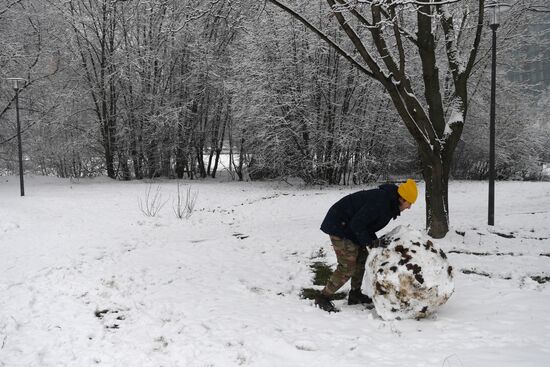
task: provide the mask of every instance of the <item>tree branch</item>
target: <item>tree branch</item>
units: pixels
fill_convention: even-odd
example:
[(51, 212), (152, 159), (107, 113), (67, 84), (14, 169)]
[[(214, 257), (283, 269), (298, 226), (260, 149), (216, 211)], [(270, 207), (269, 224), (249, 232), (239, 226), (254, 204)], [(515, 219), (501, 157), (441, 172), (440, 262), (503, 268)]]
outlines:
[[(332, 9), (339, 23), (376, 77), (386, 89), (410, 133), (417, 141), (421, 146), (430, 147), (437, 143), (436, 134), (430, 121), (430, 118), (415, 95), (413, 94), (407, 79), (401, 80), (394, 78), (393, 74), (388, 75), (384, 75), (377, 62), (373, 59), (360, 40), (358, 36), (348, 23), (340, 11), (335, 10), (335, 0), (327, 0)], [(383, 58), (383, 52), (388, 52), (378, 50)], [(376, 38), (376, 32), (374, 32), (372, 37)], [(375, 42), (380, 42), (380, 40), (375, 40)], [(383, 42), (379, 46), (383, 47)]]
[[(372, 76), (381, 82), (384, 83), (386, 80), (379, 65), (373, 58), (363, 44), (357, 34), (344, 17), (341, 12), (335, 11), (333, 10), (333, 13), (338, 21), (340, 25), (349, 38), (353, 44), (355, 48), (359, 53), (371, 71)], [(336, 5), (335, 0), (327, 0), (328, 3), (331, 9), (334, 9), (335, 5)]]
[(0, 16), (1, 16), (8, 11), (9, 11), (9, 9), (15, 5), (16, 5), (23, 1), (24, 0), (17, 0), (12, 3), (7, 5), (5, 9), (1, 10), (0, 11)]
[(399, 56), (399, 70), (402, 75), (405, 75), (405, 52), (401, 36), (401, 33), (394, 6), (390, 7), (390, 14), (392, 21), (393, 25), (393, 29)]
[(422, 66), (424, 85), (424, 95), (429, 108), (428, 114), (432, 125), (438, 135), (442, 135), (444, 128), (440, 123), (442, 122), (444, 113), (442, 108), (441, 89), (435, 51), (436, 47), (432, 27), (432, 23), (433, 19), (432, 14), (433, 9), (430, 4), (425, 4), (417, 10), (418, 34), (418, 44), (419, 42), (418, 52), (420, 56)]
[(483, 27), (484, 13), (484, 6), (485, 0), (479, 0), (478, 7), (478, 22), (476, 31), (476, 35), (472, 46), (466, 67), (463, 74), (463, 78), (469, 79), (468, 78), (470, 74), (473, 68), (478, 51), (481, 40)]
[(372, 78), (376, 78), (374, 74), (369, 70), (362, 65), (357, 61), (337, 44), (321, 31), (314, 26), (308, 21), (296, 12), (290, 8), (280, 2), (276, 0), (267, 0), (283, 10), (299, 21), (316, 34), (328, 44), (337, 52), (346, 59), (352, 63), (352, 65), (359, 69), (362, 72)]
[(390, 53), (381, 30), (381, 14), (379, 5), (372, 5), (371, 9), (373, 21), (375, 25), (370, 28), (375, 45), (382, 59), (391, 74), (392, 73), (396, 78), (396, 80), (403, 81), (405, 76), (401, 74), (397, 64)]

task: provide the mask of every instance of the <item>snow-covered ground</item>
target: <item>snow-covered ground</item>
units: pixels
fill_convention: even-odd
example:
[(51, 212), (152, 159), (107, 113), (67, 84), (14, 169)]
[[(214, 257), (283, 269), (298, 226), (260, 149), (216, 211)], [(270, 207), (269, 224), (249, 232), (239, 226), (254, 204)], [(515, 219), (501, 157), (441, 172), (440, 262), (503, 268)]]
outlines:
[[(444, 240), (436, 241), (447, 253), (456, 275), (456, 292), (435, 316), (419, 321), (382, 321), (374, 311), (336, 301), (342, 312), (330, 315), (314, 307), (312, 301), (299, 298), (302, 287), (311, 287), (312, 274), (309, 266), (323, 248), (329, 265), (336, 261), (327, 236), (318, 229), (326, 210), (340, 197), (359, 188), (305, 188), (282, 183), (182, 182), (199, 192), (194, 213), (188, 220), (177, 219), (171, 206), (176, 192), (176, 181), (163, 181), (159, 184), (164, 199), (171, 198), (156, 218), (145, 217), (138, 207), (138, 198), (143, 198), (147, 182), (116, 182), (104, 179), (74, 181), (40, 177), (26, 177), (26, 197), (19, 197), (18, 177), (0, 177), (0, 366), (430, 366), (484, 366), (505, 367), (547, 366), (550, 360), (550, 283), (538, 283), (550, 277), (550, 183), (500, 182), (496, 185), (496, 227), (487, 227), (487, 184), (483, 182), (452, 182), (450, 186), (451, 231)], [(421, 230), (425, 224), (423, 196), (417, 204), (385, 229), (408, 223)]]

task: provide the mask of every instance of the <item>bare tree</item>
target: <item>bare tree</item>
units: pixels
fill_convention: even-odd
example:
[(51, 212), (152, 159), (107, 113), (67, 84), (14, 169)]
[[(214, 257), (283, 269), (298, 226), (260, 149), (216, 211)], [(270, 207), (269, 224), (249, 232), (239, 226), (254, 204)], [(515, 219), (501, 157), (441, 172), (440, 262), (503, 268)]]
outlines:
[(86, 81), (100, 129), (104, 151), (105, 163), (108, 177), (115, 178), (116, 174), (115, 159), (117, 152), (116, 134), (117, 130), (117, 102), (119, 95), (116, 66), (114, 62), (115, 53), (119, 47), (117, 14), (119, 10), (117, 2), (107, 0), (95, 1), (72, 0), (58, 5), (59, 9), (64, 15), (74, 35), (74, 48), (80, 60)]
[[(362, 1), (327, 0), (328, 7), (351, 43), (357, 60), (343, 42), (337, 43), (288, 6), (277, 0), (268, 1), (297, 18), (366, 75), (378, 81), (388, 93), (400, 117), (417, 144), (422, 162), (422, 171), (426, 186), (426, 224), (430, 235), (437, 238), (444, 237), (449, 229), (448, 184), (449, 174), (453, 153), (462, 133), (468, 105), (468, 81), (473, 69), (482, 35), (485, 0), (478, 0), (473, 11), (465, 8), (466, 2), (446, 1), (402, 1), (398, 0)], [(419, 71), (412, 69), (410, 60), (418, 56), (421, 64)], [(471, 26), (474, 30), (473, 39), (465, 37), (465, 33)]]

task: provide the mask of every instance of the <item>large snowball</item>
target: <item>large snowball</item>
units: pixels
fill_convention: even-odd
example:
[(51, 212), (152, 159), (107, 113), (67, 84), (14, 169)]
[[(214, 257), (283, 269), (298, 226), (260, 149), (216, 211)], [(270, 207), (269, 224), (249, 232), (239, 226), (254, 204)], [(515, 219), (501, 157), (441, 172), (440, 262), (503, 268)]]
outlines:
[(367, 262), (365, 283), (370, 286), (374, 305), (379, 316), (386, 320), (418, 318), (423, 318), (437, 310), (437, 308), (448, 300), (454, 291), (453, 270), (449, 263), (445, 254), (437, 245), (417, 231), (405, 226), (398, 226), (382, 238), (387, 247), (374, 249), (370, 252)]

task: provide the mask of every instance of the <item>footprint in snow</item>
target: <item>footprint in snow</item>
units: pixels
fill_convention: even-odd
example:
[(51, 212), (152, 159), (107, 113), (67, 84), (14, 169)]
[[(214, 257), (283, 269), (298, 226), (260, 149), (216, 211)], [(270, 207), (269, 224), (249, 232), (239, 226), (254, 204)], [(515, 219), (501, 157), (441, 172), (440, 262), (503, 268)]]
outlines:
[(307, 340), (299, 340), (294, 343), (296, 349), (304, 351), (315, 351), (318, 349), (316, 345), (311, 341)]

